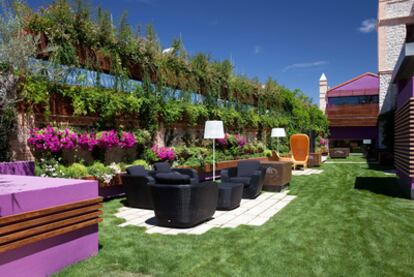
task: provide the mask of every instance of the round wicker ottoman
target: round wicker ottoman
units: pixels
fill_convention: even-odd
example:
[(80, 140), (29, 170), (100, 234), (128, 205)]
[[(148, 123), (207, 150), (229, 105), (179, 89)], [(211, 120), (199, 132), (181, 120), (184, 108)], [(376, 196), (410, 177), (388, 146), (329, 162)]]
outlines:
[(231, 210), (236, 208), (239, 207), (242, 198), (243, 192), (243, 184), (239, 183), (219, 183), (218, 185), (219, 193), (217, 205), (217, 210)]

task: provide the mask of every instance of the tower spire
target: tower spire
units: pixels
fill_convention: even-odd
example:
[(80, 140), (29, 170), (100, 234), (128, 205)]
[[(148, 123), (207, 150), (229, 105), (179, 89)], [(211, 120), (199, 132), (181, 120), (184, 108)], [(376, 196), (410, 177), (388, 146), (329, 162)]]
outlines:
[(328, 90), (328, 81), (325, 74), (323, 72), (322, 74), (319, 81), (319, 107), (321, 111), (325, 113), (326, 105), (326, 94)]

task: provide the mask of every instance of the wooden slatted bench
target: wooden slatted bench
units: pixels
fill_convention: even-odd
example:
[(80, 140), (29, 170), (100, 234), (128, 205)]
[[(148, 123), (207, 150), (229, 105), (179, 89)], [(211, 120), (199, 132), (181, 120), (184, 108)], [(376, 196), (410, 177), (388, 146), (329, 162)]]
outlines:
[(71, 203), (33, 211), (2, 217), (0, 217), (0, 253), (8, 251), (43, 240), (87, 227), (98, 223), (102, 221), (101, 215), (102, 215), (102, 197), (89, 199)]

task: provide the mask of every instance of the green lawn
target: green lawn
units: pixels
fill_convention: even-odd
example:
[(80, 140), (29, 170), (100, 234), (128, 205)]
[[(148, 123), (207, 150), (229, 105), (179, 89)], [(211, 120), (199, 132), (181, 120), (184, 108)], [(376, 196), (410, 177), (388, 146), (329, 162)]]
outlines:
[(414, 269), (414, 202), (354, 188), (356, 177), (384, 177), (386, 178), (361, 180), (363, 185), (375, 185), (374, 189), (383, 184), (390, 184), (391, 175), (386, 175), (381, 170), (371, 169), (365, 164), (326, 164), (321, 168), (325, 171), (320, 175), (293, 177), (290, 192), (298, 197), (261, 227), (242, 226), (235, 229), (214, 229), (202, 235), (188, 235), (168, 236), (156, 234), (149, 235), (144, 233), (144, 229), (131, 226), (122, 228), (116, 226), (123, 221), (112, 216), (121, 205), (120, 200), (108, 201), (104, 206), (105, 216), (100, 228), (100, 241), (102, 248), (97, 256), (68, 268), (57, 276), (141, 276), (145, 275), (162, 276), (412, 276)]
[(367, 160), (361, 155), (363, 154), (358, 154), (356, 155), (351, 155), (346, 158), (347, 159), (341, 158), (337, 158), (331, 159), (333, 158), (328, 157), (328, 161), (346, 162), (364, 162)]

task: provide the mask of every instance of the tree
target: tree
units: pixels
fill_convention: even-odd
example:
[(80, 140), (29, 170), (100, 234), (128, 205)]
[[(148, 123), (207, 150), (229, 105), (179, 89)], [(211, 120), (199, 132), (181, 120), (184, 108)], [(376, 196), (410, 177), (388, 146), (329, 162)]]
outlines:
[[(35, 57), (37, 50), (37, 39), (30, 35), (24, 33), (22, 28), (23, 24), (22, 19), (6, 1), (2, 1), (3, 13), (0, 13), (0, 160), (7, 160), (11, 157), (8, 148), (8, 142), (12, 133), (11, 131), (15, 125), (15, 106), (17, 102), (21, 100), (18, 93), (18, 85), (20, 80), (29, 70), (30, 58)], [(14, 2), (16, 8), (20, 2)]]

